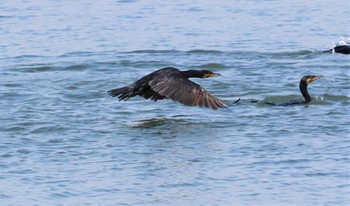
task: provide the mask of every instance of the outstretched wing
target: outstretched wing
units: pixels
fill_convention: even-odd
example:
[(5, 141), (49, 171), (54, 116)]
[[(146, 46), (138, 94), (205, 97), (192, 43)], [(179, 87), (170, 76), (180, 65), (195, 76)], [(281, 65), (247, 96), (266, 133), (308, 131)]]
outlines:
[(167, 97), (164, 97), (166, 96), (161, 95), (153, 90), (152, 91), (151, 87), (148, 88), (143, 90), (139, 95), (145, 98), (146, 99), (150, 99), (154, 101), (161, 100)]
[(156, 78), (150, 81), (149, 84), (152, 90), (156, 92), (161, 95), (188, 106), (193, 106), (206, 107), (210, 108), (215, 109), (226, 107), (226, 104), (221, 100), (217, 98), (211, 94), (202, 87), (186, 78), (182, 77), (179, 73), (170, 73), (167, 75), (165, 75), (160, 78)]

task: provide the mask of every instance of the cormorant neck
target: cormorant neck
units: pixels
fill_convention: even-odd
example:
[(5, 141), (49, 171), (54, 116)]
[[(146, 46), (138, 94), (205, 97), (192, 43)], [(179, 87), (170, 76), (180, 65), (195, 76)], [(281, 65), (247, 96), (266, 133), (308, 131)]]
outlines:
[(307, 101), (307, 103), (311, 101), (311, 98), (307, 90), (307, 88), (308, 84), (304, 81), (300, 81), (299, 87), (302, 94), (305, 100), (306, 103)]
[(180, 71), (183, 76), (187, 78), (203, 78), (203, 72), (198, 70), (188, 70), (186, 71)]

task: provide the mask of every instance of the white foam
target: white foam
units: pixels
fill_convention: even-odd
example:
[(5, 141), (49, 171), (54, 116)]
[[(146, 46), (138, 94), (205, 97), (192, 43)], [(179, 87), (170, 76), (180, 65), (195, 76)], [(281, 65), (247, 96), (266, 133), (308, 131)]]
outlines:
[(342, 36), (338, 41), (338, 42), (335, 43), (335, 46), (348, 45), (350, 45), (350, 38), (346, 38)]

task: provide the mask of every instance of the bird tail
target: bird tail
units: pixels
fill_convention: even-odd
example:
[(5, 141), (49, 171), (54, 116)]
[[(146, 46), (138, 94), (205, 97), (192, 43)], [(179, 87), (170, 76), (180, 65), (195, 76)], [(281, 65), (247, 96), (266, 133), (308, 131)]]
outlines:
[(129, 87), (121, 87), (123, 88), (119, 88), (108, 91), (108, 94), (113, 97), (119, 96), (118, 97), (119, 101), (123, 100), (127, 101), (126, 100), (133, 96), (132, 92)]

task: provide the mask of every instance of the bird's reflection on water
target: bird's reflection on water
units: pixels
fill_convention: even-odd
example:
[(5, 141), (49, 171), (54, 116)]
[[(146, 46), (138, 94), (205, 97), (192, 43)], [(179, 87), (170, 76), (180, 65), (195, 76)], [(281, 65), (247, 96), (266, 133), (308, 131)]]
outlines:
[(169, 124), (171, 124), (177, 121), (177, 120), (165, 118), (149, 118), (151, 119), (146, 119), (138, 121), (136, 124), (137, 125), (131, 126), (134, 128), (145, 128), (143, 129), (159, 127)]
[(206, 128), (211, 128), (206, 126), (210, 123), (201, 121), (202, 122), (198, 122), (185, 116), (179, 115), (178, 116), (166, 117), (161, 117), (145, 119), (137, 121), (134, 125), (131, 125), (131, 128), (136, 129), (141, 129), (143, 134), (150, 133), (155, 134), (163, 138), (173, 138), (181, 136), (190, 136), (195, 133), (205, 132)]

